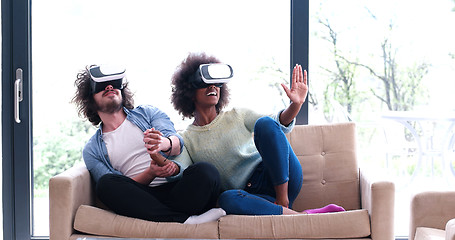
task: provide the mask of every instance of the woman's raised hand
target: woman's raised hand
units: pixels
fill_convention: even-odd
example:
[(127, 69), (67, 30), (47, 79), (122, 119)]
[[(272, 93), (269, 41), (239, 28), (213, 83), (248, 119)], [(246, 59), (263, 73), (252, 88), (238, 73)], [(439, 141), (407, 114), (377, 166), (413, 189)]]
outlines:
[(303, 104), (307, 96), (308, 91), (307, 78), (307, 74), (306, 70), (302, 71), (302, 66), (298, 64), (294, 67), (292, 77), (291, 89), (288, 88), (285, 84), (281, 84), (284, 90), (289, 98), (293, 103), (302, 104)]

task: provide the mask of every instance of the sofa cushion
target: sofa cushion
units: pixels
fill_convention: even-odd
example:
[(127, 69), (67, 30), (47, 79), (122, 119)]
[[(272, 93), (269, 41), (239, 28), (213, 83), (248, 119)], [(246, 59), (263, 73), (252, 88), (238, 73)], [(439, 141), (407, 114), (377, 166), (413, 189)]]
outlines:
[(419, 227), (416, 229), (415, 240), (445, 240), (445, 237), (446, 235), (444, 230), (433, 228), (423, 227)]
[(220, 218), (219, 223), (219, 233), (221, 239), (234, 239), (238, 238), (249, 239), (271, 238), (276, 239), (290, 239), (313, 238), (360, 238), (370, 236), (370, 225), (369, 216), (367, 210), (354, 210), (345, 212), (318, 214), (286, 215), (274, 216), (252, 216), (230, 215)]
[(85, 205), (81, 205), (77, 210), (74, 223), (74, 229), (88, 234), (126, 238), (188, 238), (211, 239), (218, 239), (218, 222), (215, 221), (202, 224), (185, 224), (170, 222), (156, 222), (143, 220), (122, 216), (106, 210), (91, 206)]
[(298, 211), (315, 208), (319, 208), (328, 204), (333, 203), (343, 206), (345, 209), (350, 210), (360, 209), (359, 174), (359, 169), (357, 164), (355, 130), (355, 123), (338, 123), (340, 124), (320, 125), (303, 125), (295, 126), (294, 130), (286, 136), (289, 141), (302, 166), (303, 176), (303, 183), (302, 188), (296, 200), (294, 201), (293, 208)]
[(455, 240), (455, 219), (451, 219), (451, 220), (447, 222), (445, 229), (446, 233), (446, 240)]

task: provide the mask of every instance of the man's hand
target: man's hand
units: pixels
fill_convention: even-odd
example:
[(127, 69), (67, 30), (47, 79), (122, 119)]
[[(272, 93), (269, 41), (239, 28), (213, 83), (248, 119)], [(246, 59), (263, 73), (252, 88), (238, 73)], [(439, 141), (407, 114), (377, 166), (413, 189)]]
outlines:
[(178, 173), (179, 167), (173, 162), (169, 161), (169, 164), (167, 164), (163, 166), (159, 166), (156, 162), (152, 160), (149, 168), (155, 177), (169, 177), (174, 175)]
[[(155, 154), (159, 152), (160, 151), (166, 150), (169, 148), (170, 144), (167, 140), (167, 138), (162, 138), (163, 134), (159, 131), (153, 128), (149, 129), (148, 129), (144, 132), (144, 136), (143, 140), (148, 153), (151, 154)], [(165, 144), (163, 139), (165, 139), (167, 142)]]

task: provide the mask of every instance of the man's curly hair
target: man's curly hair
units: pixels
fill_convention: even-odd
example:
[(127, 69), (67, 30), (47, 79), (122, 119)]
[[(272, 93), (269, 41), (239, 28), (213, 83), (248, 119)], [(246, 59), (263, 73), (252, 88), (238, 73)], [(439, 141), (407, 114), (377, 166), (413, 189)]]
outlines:
[[(85, 68), (87, 69), (80, 71), (77, 75), (77, 78), (74, 83), (77, 89), (75, 94), (71, 102), (76, 104), (77, 109), (79, 117), (87, 118), (94, 126), (98, 126), (100, 124), (101, 120), (98, 114), (97, 109), (98, 109), (93, 96), (90, 82), (91, 78), (88, 72), (88, 69), (97, 65), (91, 65)], [(122, 105), (128, 109), (133, 109), (134, 107), (133, 93), (128, 89), (127, 82), (121, 91), (122, 97)]]
[[(183, 120), (185, 117), (190, 118), (194, 117), (195, 106), (194, 102), (195, 98), (196, 88), (193, 87), (189, 80), (189, 79), (197, 70), (201, 64), (218, 63), (222, 63), (217, 58), (213, 56), (209, 56), (204, 53), (190, 53), (187, 58), (183, 60), (172, 77), (172, 83), (171, 81), (172, 90), (171, 101), (175, 109), (183, 116)], [(220, 97), (218, 103), (216, 107), (217, 112), (219, 112), (228, 104), (229, 100), (229, 90), (225, 83), (220, 89)]]

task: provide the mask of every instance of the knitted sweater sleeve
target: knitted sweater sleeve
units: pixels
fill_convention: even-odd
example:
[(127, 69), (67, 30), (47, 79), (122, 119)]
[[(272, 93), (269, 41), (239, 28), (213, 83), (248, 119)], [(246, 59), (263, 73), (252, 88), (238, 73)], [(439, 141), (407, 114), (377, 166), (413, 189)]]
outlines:
[(243, 117), (246, 128), (252, 132), (254, 131), (254, 127), (255, 123), (259, 118), (264, 116), (268, 116), (272, 118), (280, 124), (281, 129), (284, 133), (288, 133), (291, 132), (295, 124), (295, 119), (287, 126), (281, 124), (279, 118), (280, 114), (285, 110), (280, 110), (280, 111), (274, 114), (267, 115), (258, 113), (254, 111), (247, 109), (237, 109), (237, 110), (242, 117)]
[(168, 181), (173, 181), (177, 180), (181, 178), (183, 174), (183, 172), (186, 168), (194, 163), (191, 158), (190, 156), (187, 148), (183, 147), (181, 154), (180, 154), (176, 156), (170, 156), (169, 159), (170, 160), (177, 164), (179, 166), (180, 170), (178, 174), (174, 176), (168, 177), (167, 178)]

